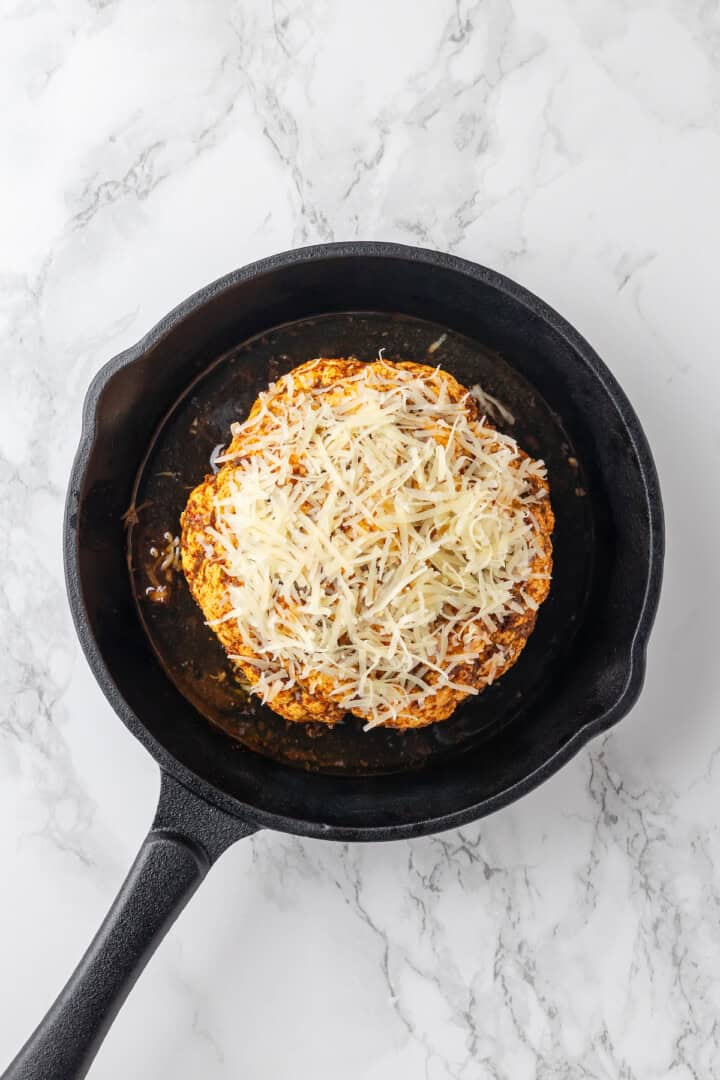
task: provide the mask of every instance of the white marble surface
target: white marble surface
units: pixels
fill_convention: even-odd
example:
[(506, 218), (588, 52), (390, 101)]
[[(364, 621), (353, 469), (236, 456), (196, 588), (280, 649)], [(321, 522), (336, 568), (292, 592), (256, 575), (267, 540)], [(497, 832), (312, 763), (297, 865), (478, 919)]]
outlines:
[(5, 0), (0, 6), (0, 635), (0, 1064), (9, 1058), (53, 998), (106, 909), (151, 818), (158, 785), (156, 767), (115, 718), (94, 683), (74, 639), (64, 594), (60, 548), (62, 503), (86, 385), (97, 368), (188, 293), (231, 268), (277, 250), (324, 239), (387, 238), (450, 250), (503, 270), (547, 298), (584, 332), (618, 375), (641, 416), (657, 456), (666, 505), (669, 546), (664, 597), (650, 652), (646, 692), (630, 717), (539, 791), (487, 821), (436, 838), (361, 849), (264, 834), (226, 853), (150, 964), (97, 1058), (92, 1078), (459, 1080), (554, 1078), (704, 1078), (720, 1074), (720, 693), (717, 646), (720, 427), (720, 9), (717, 0), (372, 0), (243, 0)]

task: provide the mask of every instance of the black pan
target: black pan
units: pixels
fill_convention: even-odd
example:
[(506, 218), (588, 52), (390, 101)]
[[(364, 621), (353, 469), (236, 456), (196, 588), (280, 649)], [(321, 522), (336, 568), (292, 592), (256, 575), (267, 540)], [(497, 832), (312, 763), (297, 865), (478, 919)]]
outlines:
[[(95, 379), (87, 395), (81, 441), (70, 479), (65, 526), (65, 562), (71, 607), (84, 652), (112, 707), (162, 767), (161, 795), (155, 821), (114, 906), (56, 1004), (4, 1075), (13, 1080), (57, 1080), (83, 1076), (118, 1009), (155, 947), (214, 861), (230, 844), (262, 827), (333, 840), (382, 840), (417, 836), (464, 824), (502, 807), (549, 777), (590, 739), (626, 715), (641, 691), (647, 640), (658, 602), (663, 554), (662, 510), (655, 468), (639, 422), (618, 384), (584, 339), (545, 303), (491, 270), (446, 255), (392, 244), (326, 245), (288, 252), (239, 270), (200, 291), (169, 314), (139, 344), (111, 360)], [(464, 705), (451, 720), (416, 732), (363, 731), (351, 719), (331, 731), (288, 724), (247, 697), (178, 575), (155, 554), (178, 529), (178, 516), (189, 491), (208, 472), (210, 455), (267, 382), (309, 357), (350, 355), (373, 360), (381, 347), (386, 357), (439, 363), (467, 385), (479, 383), (508, 407), (515, 421), (505, 420), (523, 448), (547, 461), (556, 520), (554, 580), (530, 642), (515, 667), (493, 687)]]

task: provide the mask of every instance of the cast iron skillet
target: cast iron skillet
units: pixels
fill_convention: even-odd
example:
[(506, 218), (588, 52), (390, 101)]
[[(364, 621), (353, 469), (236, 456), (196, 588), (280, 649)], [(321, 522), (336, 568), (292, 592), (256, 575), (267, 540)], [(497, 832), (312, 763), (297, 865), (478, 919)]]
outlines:
[[(663, 555), (662, 511), (656, 472), (639, 422), (615, 379), (581, 336), (547, 305), (498, 273), (447, 255), (390, 244), (360, 243), (319, 246), (284, 253), (242, 269), (206, 287), (169, 314), (139, 344), (111, 360), (96, 377), (87, 395), (81, 441), (68, 488), (64, 539), (68, 591), (77, 631), (92, 670), (118, 715), (160, 764), (162, 784), (156, 819), (111, 911), (57, 1002), (4, 1075), (13, 1080), (57, 1080), (84, 1076), (101, 1041), (142, 967), (213, 862), (234, 841), (264, 827), (333, 840), (386, 840), (432, 833), (474, 820), (516, 799), (550, 776), (589, 740), (624, 716), (638, 698), (643, 678), (646, 644), (658, 601)], [(363, 732), (350, 720), (329, 733), (288, 724), (249, 702), (180, 579), (169, 577), (169, 603), (153, 604), (147, 591), (159, 569), (148, 552), (173, 532), (188, 491), (206, 474), (213, 445), (227, 440), (228, 428), (272, 378), (312, 355), (374, 357), (382, 347), (385, 356), (440, 363), (468, 385), (479, 382), (510, 409), (520, 445), (547, 460), (555, 515), (555, 570), (552, 589), (527, 648), (510, 673), (445, 723), (409, 733)]]

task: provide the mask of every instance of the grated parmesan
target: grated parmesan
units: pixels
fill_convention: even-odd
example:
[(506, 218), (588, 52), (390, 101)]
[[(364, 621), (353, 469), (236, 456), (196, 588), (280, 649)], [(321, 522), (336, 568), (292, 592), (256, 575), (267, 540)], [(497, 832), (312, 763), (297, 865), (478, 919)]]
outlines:
[[(233, 619), (243, 648), (231, 658), (252, 667), (257, 677), (252, 689), (267, 702), (299, 683), (320, 690), (341, 708), (365, 715), (368, 728), (413, 711), (444, 686), (469, 695), (478, 690), (464, 681), (468, 666), (482, 656), (488, 682), (507, 660), (502, 648), (493, 646), (493, 635), (509, 615), (533, 606), (524, 590), (533, 577), (533, 560), (542, 553), (538, 524), (531, 507), (548, 494), (544, 464), (524, 456), (513, 439), (470, 417), (466, 401), (452, 401), (435, 368), (425, 377), (380, 360), (341, 384), (310, 391), (298, 390), (287, 375), (261, 397), (253, 418), (231, 429), (243, 449), (214, 456), (214, 465), (223, 464), (223, 483), (215, 496), (215, 526), (208, 531), (222, 559), (230, 608), (224, 620)], [(278, 392), (284, 392), (282, 409), (271, 406)]]

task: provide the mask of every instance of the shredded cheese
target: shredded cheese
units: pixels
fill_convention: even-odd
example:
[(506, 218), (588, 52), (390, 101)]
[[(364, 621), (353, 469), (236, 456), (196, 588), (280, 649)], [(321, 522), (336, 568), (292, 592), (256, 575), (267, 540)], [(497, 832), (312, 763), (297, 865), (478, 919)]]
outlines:
[(499, 400), (488, 393), (479, 384), (471, 387), (470, 393), (478, 404), (482, 412), (493, 420), (499, 420), (511, 426), (515, 425), (515, 416)]
[(532, 507), (547, 494), (545, 465), (522, 455), (513, 439), (470, 417), (466, 401), (452, 401), (435, 369), (425, 377), (382, 361), (330, 387), (302, 392), (287, 375), (260, 397), (260, 406), (252, 419), (231, 428), (242, 449), (214, 457), (214, 465), (224, 464), (223, 481), (215, 495), (215, 527), (208, 530), (225, 569), (229, 613), (243, 646), (232, 658), (252, 667), (258, 677), (252, 689), (268, 701), (299, 683), (368, 718), (368, 728), (413, 711), (443, 686), (468, 695), (478, 691), (466, 682), (467, 666), (483, 656), (489, 682), (507, 659), (502, 649), (493, 645), (493, 635), (509, 615), (531, 605), (523, 591), (532, 577), (534, 558), (543, 552)]

